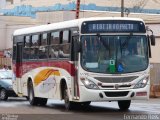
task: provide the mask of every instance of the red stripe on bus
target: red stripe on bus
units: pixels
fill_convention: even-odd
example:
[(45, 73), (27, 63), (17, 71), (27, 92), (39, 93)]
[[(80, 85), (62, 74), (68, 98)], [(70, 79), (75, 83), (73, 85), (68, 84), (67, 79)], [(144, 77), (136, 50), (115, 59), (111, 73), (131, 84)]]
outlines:
[(24, 62), (20, 64), (19, 63), (13, 64), (13, 68), (14, 72), (16, 75), (16, 77), (20, 77), (24, 74), (30, 71), (39, 67), (54, 67), (61, 68), (67, 71), (71, 76), (75, 76), (75, 72), (76, 70), (74, 64), (73, 64), (68, 61), (45, 61), (47, 62), (43, 61), (31, 61), (27, 62)]

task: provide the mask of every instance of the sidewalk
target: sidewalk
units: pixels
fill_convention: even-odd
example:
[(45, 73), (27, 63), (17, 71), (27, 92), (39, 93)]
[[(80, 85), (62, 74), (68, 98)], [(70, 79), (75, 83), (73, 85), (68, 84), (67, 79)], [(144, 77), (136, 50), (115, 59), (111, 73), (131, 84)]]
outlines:
[(160, 106), (160, 97), (156, 98), (151, 98), (148, 100), (132, 100), (133, 103), (140, 103), (145, 104), (143, 103), (148, 104), (159, 104)]

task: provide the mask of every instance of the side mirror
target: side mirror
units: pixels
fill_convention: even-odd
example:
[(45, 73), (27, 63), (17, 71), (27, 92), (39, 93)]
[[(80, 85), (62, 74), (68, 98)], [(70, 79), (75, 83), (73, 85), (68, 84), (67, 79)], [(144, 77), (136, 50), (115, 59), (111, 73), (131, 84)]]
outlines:
[(155, 36), (154, 35), (150, 35), (151, 45), (154, 46), (155, 46)]

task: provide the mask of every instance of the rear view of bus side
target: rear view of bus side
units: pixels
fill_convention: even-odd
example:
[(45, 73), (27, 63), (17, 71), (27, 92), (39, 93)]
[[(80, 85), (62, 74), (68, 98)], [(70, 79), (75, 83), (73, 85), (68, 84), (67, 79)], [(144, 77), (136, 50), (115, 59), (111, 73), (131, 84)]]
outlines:
[(151, 57), (151, 50), (150, 44), (155, 45), (154, 35), (148, 35), (143, 20), (135, 18), (117, 18), (119, 17), (109, 18), (90, 18), (80, 19), (50, 24), (27, 28), (16, 30), (13, 35), (13, 69), (16, 77), (13, 82), (14, 91), (19, 95), (28, 97), (31, 105), (46, 105), (48, 98), (62, 100), (64, 100), (66, 109), (71, 109), (79, 105), (86, 106), (95, 101), (118, 101), (119, 108), (122, 110), (127, 110), (130, 106), (131, 100), (139, 99), (144, 100), (149, 98), (150, 79), (149, 72), (150, 71), (149, 64), (149, 57)]

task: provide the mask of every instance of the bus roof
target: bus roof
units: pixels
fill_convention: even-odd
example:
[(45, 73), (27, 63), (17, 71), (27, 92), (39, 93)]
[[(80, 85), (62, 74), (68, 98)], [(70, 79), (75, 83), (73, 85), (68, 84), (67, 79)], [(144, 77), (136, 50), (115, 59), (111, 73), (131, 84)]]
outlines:
[(14, 31), (13, 35), (15, 36), (27, 34), (37, 33), (46, 31), (50, 31), (58, 29), (63, 29), (61, 28), (65, 29), (66, 28), (77, 27), (81, 26), (82, 22), (86, 21), (101, 20), (128, 20), (139, 21), (143, 21), (143, 20), (139, 18), (135, 18), (121, 17), (92, 17), (90, 18), (84, 18), (72, 20), (62, 22), (54, 23), (50, 24), (42, 25), (31, 27), (20, 29)]

